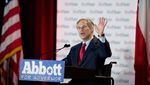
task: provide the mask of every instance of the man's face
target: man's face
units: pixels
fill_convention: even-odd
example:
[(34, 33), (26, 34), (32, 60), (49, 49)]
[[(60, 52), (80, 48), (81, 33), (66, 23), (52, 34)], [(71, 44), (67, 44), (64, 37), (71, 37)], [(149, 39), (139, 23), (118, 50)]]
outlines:
[(86, 20), (82, 20), (77, 24), (77, 28), (80, 38), (85, 41), (86, 41), (90, 39), (91, 39), (91, 38), (93, 35), (93, 28), (88, 27), (87, 22)]

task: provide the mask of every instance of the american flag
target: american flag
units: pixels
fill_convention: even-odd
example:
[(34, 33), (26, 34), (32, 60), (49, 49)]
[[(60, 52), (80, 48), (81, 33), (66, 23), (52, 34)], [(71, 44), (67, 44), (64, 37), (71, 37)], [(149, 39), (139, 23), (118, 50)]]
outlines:
[(6, 5), (4, 9), (3, 22), (1, 37), (0, 50), (0, 67), (1, 65), (0, 72), (0, 85), (18, 85), (19, 69), (19, 60), (24, 57), (23, 56), (21, 36), (21, 28), (20, 15), (20, 9), (19, 5), (18, 0), (7, 0), (6, 3)]

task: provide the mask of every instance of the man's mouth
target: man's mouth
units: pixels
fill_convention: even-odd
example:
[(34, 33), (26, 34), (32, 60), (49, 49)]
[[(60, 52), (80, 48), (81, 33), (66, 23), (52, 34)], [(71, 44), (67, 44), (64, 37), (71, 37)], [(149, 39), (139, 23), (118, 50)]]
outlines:
[(80, 33), (80, 35), (85, 35), (85, 33)]

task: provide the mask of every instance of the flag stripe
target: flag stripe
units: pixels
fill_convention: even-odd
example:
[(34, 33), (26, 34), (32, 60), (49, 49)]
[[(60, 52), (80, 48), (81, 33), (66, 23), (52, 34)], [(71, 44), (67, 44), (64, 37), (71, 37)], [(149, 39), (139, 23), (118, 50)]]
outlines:
[(138, 18), (139, 27), (141, 32), (142, 32), (142, 36), (144, 37), (144, 42), (146, 39), (146, 28), (145, 30), (146, 26), (146, 17), (145, 19), (146, 13), (146, 1), (140, 1), (139, 5)]
[(12, 9), (8, 12), (8, 14), (4, 16), (3, 23), (7, 22), (9, 18), (13, 16), (14, 15), (19, 14), (19, 7), (16, 7)]
[(4, 69), (0, 69), (1, 71), (1, 81), (2, 85), (5, 85), (5, 81), (6, 81), (4, 76), (6, 75), (4, 73), (6, 72), (2, 70)]
[(147, 31), (146, 30), (147, 34), (146, 36), (147, 38), (147, 42), (146, 40), (147, 46), (147, 51), (148, 63), (149, 67), (148, 65), (148, 80), (150, 83), (150, 33), (147, 33), (150, 32), (150, 23), (149, 25), (150, 21), (150, 0), (147, 0)]
[(0, 52), (4, 51), (7, 47), (8, 46), (10, 46), (8, 45), (12, 43), (19, 38), (21, 38), (20, 32), (22, 31), (19, 29), (18, 30), (9, 35), (4, 41), (4, 42), (1, 43), (1, 45)]
[(1, 43), (2, 41), (3, 43), (6, 38), (7, 37), (11, 34), (17, 30), (21, 29), (20, 28), (20, 22), (18, 22), (16, 23), (9, 28), (3, 35), (1, 38)]
[[(0, 60), (3, 56), (4, 55), (8, 53), (6, 52), (12, 52), (10, 51), (16, 48), (16, 47), (20, 47), (21, 43), (20, 40), (22, 39), (20, 38), (16, 39), (15, 41), (8, 45), (6, 49), (0, 53)], [(15, 45), (14, 46), (14, 44), (15, 44)]]
[(3, 30), (2, 31), (2, 35), (14, 24), (18, 22), (19, 22), (19, 14), (17, 14), (9, 18), (7, 22), (5, 23), (4, 24), (2, 28)]
[(13, 72), (13, 81), (14, 85), (18, 85), (18, 80), (17, 76), (15, 72)]
[(135, 56), (139, 56), (140, 57), (135, 57), (135, 64), (139, 66), (141, 67), (139, 68), (145, 68), (142, 66), (145, 66), (146, 62), (145, 63), (146, 57), (146, 44), (144, 39), (144, 35), (143, 37), (141, 30), (139, 29), (139, 25), (137, 25), (138, 27), (136, 29), (136, 38), (137, 36), (136, 41), (136, 48), (138, 49), (135, 49), (135, 53), (136, 51)]
[(137, 14), (136, 34), (135, 50), (135, 85), (148, 85), (148, 63), (147, 48), (147, 26), (146, 22), (147, 24), (146, 17), (147, 19), (146, 11), (147, 13), (146, 5), (147, 1), (146, 3), (147, 0), (139, 0), (139, 4)]
[[(0, 53), (0, 64), (5, 60), (10, 57), (12, 56), (10, 55), (12, 55), (20, 50), (21, 50), (22, 46), (21, 48), (21, 42), (17, 42), (21, 40), (20, 39), (16, 39), (18, 40), (15, 40), (15, 42), (11, 43), (8, 47), (6, 51)], [(15, 47), (14, 45), (15, 43)]]
[(11, 0), (5, 7), (4, 12), (4, 16), (8, 14), (9, 11), (10, 13), (10, 10), (16, 7), (18, 7), (18, 5), (17, 0)]
[(6, 79), (7, 69), (7, 61), (4, 61), (0, 70), (1, 70), (2, 74), (1, 72), (1, 84), (3, 85), (7, 85), (5, 83)]

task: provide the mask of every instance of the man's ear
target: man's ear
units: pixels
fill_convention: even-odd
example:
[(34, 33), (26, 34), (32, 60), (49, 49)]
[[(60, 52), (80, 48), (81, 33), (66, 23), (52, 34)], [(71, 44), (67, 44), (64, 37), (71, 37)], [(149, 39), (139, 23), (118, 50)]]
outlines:
[(91, 32), (91, 33), (94, 32), (94, 27), (92, 27)]

